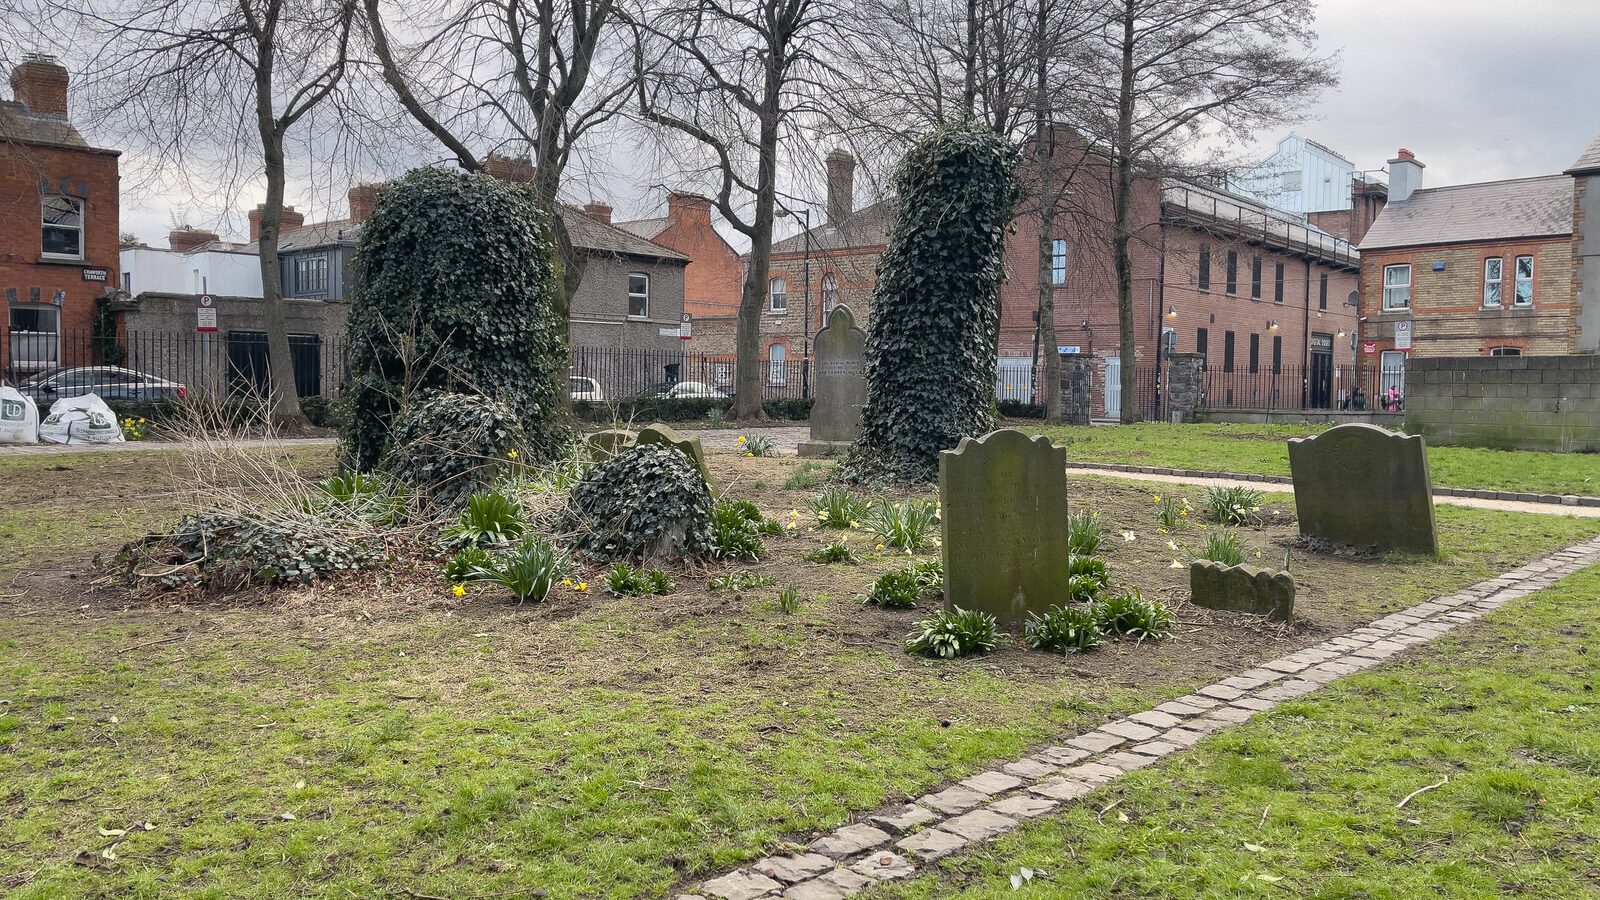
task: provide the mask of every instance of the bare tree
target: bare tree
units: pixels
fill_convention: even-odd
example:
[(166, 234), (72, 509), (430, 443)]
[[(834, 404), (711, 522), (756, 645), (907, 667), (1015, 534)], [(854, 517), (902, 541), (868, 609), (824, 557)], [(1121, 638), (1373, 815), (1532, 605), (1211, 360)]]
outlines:
[(29, 13), (88, 40), (78, 48), (81, 93), (88, 97), (94, 116), (159, 177), (183, 180), (200, 196), (215, 196), (263, 178), (267, 193), (259, 225), (259, 257), (268, 348), (272, 417), (280, 427), (301, 428), (306, 424), (297, 396), (287, 332), (278, 246), (288, 171), (289, 146), (314, 111), (325, 107), (344, 77), (355, 5), (349, 0), (41, 0)]
[(1108, 140), (1113, 178), (1113, 250), (1117, 274), (1122, 393), (1121, 422), (1137, 421), (1135, 346), (1130, 245), (1137, 237), (1130, 213), (1136, 177), (1158, 177), (1171, 161), (1185, 158), (1184, 141), (1243, 138), (1260, 129), (1296, 119), (1316, 93), (1335, 82), (1332, 59), (1315, 55), (1312, 0), (1112, 0), (1099, 38), (1117, 78), (1115, 88), (1088, 108), (1103, 118), (1096, 130)]
[(736, 341), (735, 399), (730, 418), (763, 418), (760, 346), (760, 322), (770, 264), (778, 185), (780, 144), (796, 137), (806, 118), (816, 113), (819, 98), (833, 69), (820, 51), (825, 41), (838, 39), (837, 9), (826, 0), (699, 0), (693, 7), (660, 7), (642, 21), (636, 78), (640, 116), (709, 157), (714, 203), (728, 223), (752, 242), (739, 306)]
[(529, 147), (537, 205), (546, 213), (562, 269), (562, 286), (556, 310), (563, 321), (570, 315), (571, 299), (583, 277), (585, 257), (575, 252), (558, 207), (565, 172), (590, 135), (613, 118), (631, 93), (631, 41), (623, 39), (615, 0), (444, 0), (420, 6), (408, 5), (404, 25), (422, 35), (408, 46), (396, 48), (380, 0), (362, 0), (373, 49), (381, 75), (410, 117), (438, 141), (470, 172), (485, 169), (490, 154), (503, 147)]

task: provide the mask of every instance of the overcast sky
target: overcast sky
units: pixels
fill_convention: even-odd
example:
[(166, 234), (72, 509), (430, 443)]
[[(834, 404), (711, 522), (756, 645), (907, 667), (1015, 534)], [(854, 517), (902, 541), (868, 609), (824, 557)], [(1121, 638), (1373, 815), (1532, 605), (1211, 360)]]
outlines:
[[(1425, 187), (1553, 173), (1568, 167), (1600, 132), (1600, 0), (1323, 0), (1318, 13), (1322, 51), (1341, 53), (1339, 87), (1326, 93), (1294, 130), (1336, 150), (1362, 169), (1382, 168), (1398, 147), (1409, 148), (1426, 164)], [(661, 213), (660, 176), (642, 177), (622, 160), (612, 161), (618, 172), (599, 173), (577, 193), (610, 199), (620, 220)], [(125, 196), (122, 227), (160, 247), (175, 215), (216, 205), (182, 197)], [(343, 202), (325, 195), (321, 199), (300, 197), (301, 208), (313, 205), (313, 219), (343, 216)], [(1260, 152), (1263, 156), (1288, 128), (1261, 135)], [(242, 228), (242, 213), (232, 219)]]

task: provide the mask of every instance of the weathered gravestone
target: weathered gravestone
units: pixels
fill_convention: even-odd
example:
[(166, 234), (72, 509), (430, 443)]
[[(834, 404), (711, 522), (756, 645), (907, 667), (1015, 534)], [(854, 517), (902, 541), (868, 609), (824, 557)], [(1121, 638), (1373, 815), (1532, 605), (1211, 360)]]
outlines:
[(1296, 587), (1293, 579), (1287, 572), (1269, 570), (1247, 565), (1226, 566), (1220, 563), (1202, 560), (1191, 563), (1190, 572), (1192, 603), (1201, 607), (1263, 615), (1272, 620), (1289, 621), (1292, 617)]
[(799, 447), (799, 456), (827, 456), (841, 453), (860, 436), (862, 409), (866, 402), (867, 390), (865, 375), (865, 332), (855, 325), (853, 313), (843, 304), (834, 307), (827, 317), (827, 326), (814, 336), (815, 370), (815, 399), (810, 414), (810, 439)]
[(939, 462), (943, 557), (946, 606), (986, 611), (1003, 623), (1018, 625), (1030, 612), (1041, 613), (1066, 598), (1069, 569), (1068, 520), (1064, 448), (1054, 446), (1043, 436), (1031, 437), (1013, 429), (1000, 429), (977, 439), (963, 438), (955, 450), (940, 451)]
[(686, 437), (667, 425), (660, 423), (654, 423), (639, 430), (635, 439), (635, 445), (664, 444), (675, 447), (685, 454), (696, 466), (706, 480), (710, 482), (710, 475), (701, 441), (698, 437)]
[(591, 457), (597, 461), (611, 457), (636, 444), (638, 435), (633, 431), (625, 429), (606, 429), (589, 435), (585, 442)]
[(1318, 436), (1289, 440), (1288, 448), (1301, 535), (1346, 545), (1433, 554), (1437, 547), (1430, 477), (1424, 440), (1419, 436), (1409, 436), (1366, 424), (1346, 424), (1332, 428)]

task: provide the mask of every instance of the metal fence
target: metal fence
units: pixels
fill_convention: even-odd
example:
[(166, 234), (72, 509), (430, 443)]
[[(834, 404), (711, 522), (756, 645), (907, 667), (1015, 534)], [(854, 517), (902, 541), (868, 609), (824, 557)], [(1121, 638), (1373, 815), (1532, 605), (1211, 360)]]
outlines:
[[(1372, 367), (1355, 370), (1347, 365), (1335, 366), (1331, 364), (1309, 366), (1260, 367), (1255, 372), (1244, 369), (1227, 371), (1215, 366), (1208, 367), (1203, 375), (1201, 408), (1213, 409), (1312, 410), (1357, 409), (1380, 410), (1403, 406), (1405, 386), (1403, 368), (1383, 369)], [(1395, 388), (1393, 400), (1389, 396), (1390, 387)]]
[[(576, 347), (571, 349), (571, 374), (576, 378), (586, 378), (595, 380), (603, 399), (610, 400), (667, 395), (690, 397), (732, 396), (736, 392), (734, 359), (730, 355), (696, 353), (685, 351), (635, 350), (612, 348)], [(776, 356), (761, 361), (763, 400), (805, 399), (812, 395), (811, 360)], [(575, 391), (582, 387), (575, 383)]]

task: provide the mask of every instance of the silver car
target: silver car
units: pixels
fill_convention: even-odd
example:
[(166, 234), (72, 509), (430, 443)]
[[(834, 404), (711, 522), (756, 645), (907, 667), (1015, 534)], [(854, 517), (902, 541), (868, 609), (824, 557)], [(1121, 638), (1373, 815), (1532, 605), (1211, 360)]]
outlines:
[(23, 382), (17, 389), (43, 406), (59, 399), (94, 394), (105, 400), (139, 400), (144, 401), (173, 400), (183, 398), (188, 390), (184, 385), (125, 368), (110, 366), (91, 366), (49, 370), (35, 375)]

